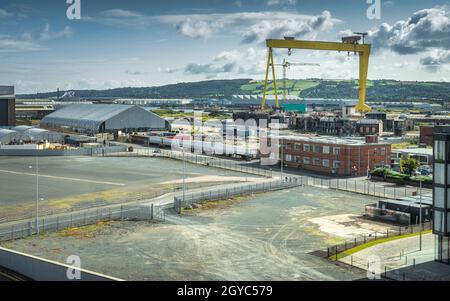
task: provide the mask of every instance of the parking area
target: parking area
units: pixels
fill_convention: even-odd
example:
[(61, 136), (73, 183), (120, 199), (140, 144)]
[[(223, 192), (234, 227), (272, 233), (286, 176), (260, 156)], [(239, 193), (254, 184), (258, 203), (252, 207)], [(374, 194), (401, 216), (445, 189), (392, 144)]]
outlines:
[[(160, 158), (130, 158), (98, 157), (42, 157), (38, 159), (39, 180), (37, 184), (36, 169), (36, 159), (31, 157), (1, 157), (0, 162), (0, 184), (2, 196), (0, 202), (0, 222), (6, 218), (21, 217), (26, 218), (33, 214), (37, 188), (39, 187), (39, 203), (43, 213), (61, 210), (77, 209), (92, 206), (106, 205), (116, 202), (123, 202), (151, 198), (163, 193), (180, 189), (183, 176), (183, 163), (175, 160)], [(186, 163), (187, 189), (194, 188), (216, 184), (258, 180), (256, 176), (202, 166)]]

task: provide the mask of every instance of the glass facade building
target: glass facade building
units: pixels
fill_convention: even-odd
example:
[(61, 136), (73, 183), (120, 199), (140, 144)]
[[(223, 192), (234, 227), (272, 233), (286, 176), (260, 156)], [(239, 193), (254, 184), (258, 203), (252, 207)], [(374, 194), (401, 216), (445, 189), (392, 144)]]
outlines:
[(435, 128), (434, 141), (434, 151), (433, 186), (433, 232), (436, 236), (436, 250), (435, 259), (440, 262), (450, 264), (450, 256), (449, 252), (450, 246), (450, 126), (438, 126)]

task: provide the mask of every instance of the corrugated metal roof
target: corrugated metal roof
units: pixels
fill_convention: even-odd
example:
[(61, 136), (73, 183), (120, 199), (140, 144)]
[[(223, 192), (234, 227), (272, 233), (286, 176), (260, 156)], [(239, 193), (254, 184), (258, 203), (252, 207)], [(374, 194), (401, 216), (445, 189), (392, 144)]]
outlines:
[(9, 135), (16, 133), (16, 132), (11, 130), (5, 129), (0, 129), (0, 137), (6, 136)]
[(101, 124), (122, 113), (133, 108), (140, 108), (148, 114), (159, 118), (155, 114), (136, 106), (131, 105), (109, 104), (74, 104), (65, 106), (55, 112), (50, 114), (43, 118), (41, 124), (52, 126), (67, 126), (75, 128), (81, 128), (94, 130), (98, 130)]

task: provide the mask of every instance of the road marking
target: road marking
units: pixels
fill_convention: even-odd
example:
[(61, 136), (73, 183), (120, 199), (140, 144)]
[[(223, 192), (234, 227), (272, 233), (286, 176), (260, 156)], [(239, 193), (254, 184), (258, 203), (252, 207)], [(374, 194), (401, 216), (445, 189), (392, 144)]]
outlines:
[[(125, 186), (125, 184), (121, 183), (98, 181), (86, 179), (63, 177), (47, 175), (39, 174), (40, 179), (41, 178), (48, 178), (60, 180), (73, 181), (90, 183), (101, 184), (117, 186)], [(30, 176), (34, 176), (35, 178), (36, 174), (34, 173), (30, 173), (20, 172), (5, 170), (0, 170), (0, 172), (5, 173), (13, 174)]]

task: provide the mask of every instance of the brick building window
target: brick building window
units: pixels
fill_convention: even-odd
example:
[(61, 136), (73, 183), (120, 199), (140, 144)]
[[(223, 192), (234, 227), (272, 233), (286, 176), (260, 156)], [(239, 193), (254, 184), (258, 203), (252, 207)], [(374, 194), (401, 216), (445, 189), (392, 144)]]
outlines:
[(381, 155), (384, 156), (386, 155), (386, 149), (387, 148), (383, 147), (381, 149)]
[(339, 155), (340, 153), (340, 148), (338, 147), (334, 147), (333, 150), (333, 154), (335, 155)]
[(294, 162), (298, 163), (302, 163), (301, 158), (300, 156), (296, 156), (295, 159), (296, 161)]
[(322, 151), (323, 149), (323, 154), (329, 154), (330, 152), (330, 147), (328, 146), (323, 146)]
[(313, 161), (313, 165), (318, 166), (322, 165), (321, 164), (321, 160), (317, 158), (314, 158)]
[(304, 144), (303, 147), (303, 151), (306, 152), (310, 152), (310, 145), (308, 144)]
[(330, 165), (330, 163), (328, 159), (324, 159), (322, 163), (323, 165), (323, 167), (329, 167)]
[(301, 144), (295, 144), (294, 146), (295, 150), (301, 150)]
[(322, 148), (318, 145), (313, 145), (313, 152), (316, 153), (320, 153), (321, 149)]
[(311, 164), (311, 159), (308, 157), (304, 157), (303, 159), (303, 163), (305, 164), (309, 164), (307, 165)]
[(334, 160), (333, 163), (333, 168), (335, 169), (339, 169), (340, 167), (340, 161)]
[(292, 156), (289, 154), (288, 153), (285, 157), (285, 158), (287, 162), (291, 162), (292, 160)]

